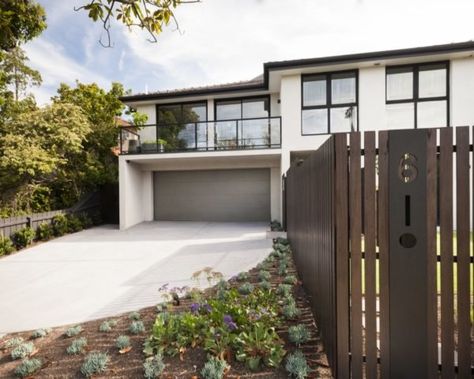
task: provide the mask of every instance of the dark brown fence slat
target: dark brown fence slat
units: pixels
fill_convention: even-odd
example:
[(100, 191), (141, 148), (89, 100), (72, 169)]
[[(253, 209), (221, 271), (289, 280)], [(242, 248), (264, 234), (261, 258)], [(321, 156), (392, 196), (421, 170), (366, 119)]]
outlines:
[(388, 131), (381, 131), (379, 134), (379, 184), (378, 207), (378, 233), (379, 255), (380, 291), (379, 295), (380, 311), (379, 315), (380, 319), (380, 352), (381, 368), (380, 370), (382, 378), (389, 378), (390, 372), (389, 324), (389, 257), (388, 252), (389, 248), (388, 197)]
[(366, 379), (377, 378), (377, 344), (376, 321), (376, 234), (375, 230), (376, 226), (375, 169), (375, 132), (366, 132), (364, 135), (365, 154), (364, 159), (364, 235), (365, 265), (365, 292), (364, 296), (365, 306), (365, 327)]
[(458, 369), (458, 378), (466, 378), (470, 377), (471, 356), (470, 343), (471, 332), (470, 319), (470, 271), (469, 273), (470, 265), (470, 225), (469, 173), (469, 127), (458, 127), (456, 130), (456, 144), (457, 148), (456, 157), (456, 199), (457, 203), (456, 208), (457, 220), (456, 224), (457, 232), (457, 255), (458, 259), (457, 264), (457, 323), (458, 329), (457, 333)]
[(349, 341), (350, 337), (349, 330), (349, 247), (348, 242), (349, 238), (348, 223), (348, 168), (347, 135), (338, 133), (335, 137), (335, 221), (337, 234), (336, 243), (336, 275), (337, 279), (336, 283), (337, 319), (337, 377), (342, 378), (350, 378), (349, 348)]
[(426, 200), (427, 222), (426, 234), (427, 240), (427, 304), (427, 339), (428, 343), (427, 362), (427, 373), (429, 378), (435, 378), (438, 374), (438, 316), (437, 303), (438, 299), (437, 288), (437, 253), (436, 249), (437, 203), (437, 152), (436, 139), (437, 135), (436, 130), (428, 130), (426, 161), (427, 161), (427, 186)]
[(360, 133), (350, 133), (350, 169), (349, 192), (350, 247), (351, 277), (351, 357), (352, 377), (355, 379), (362, 377), (362, 288), (361, 282), (362, 276), (362, 272), (361, 267), (362, 263), (361, 248), (361, 223), (362, 219), (361, 208), (361, 163), (360, 140)]
[(440, 225), (441, 247), (441, 333), (442, 379), (454, 378), (454, 317), (453, 294), (453, 218), (452, 213), (453, 195), (452, 191), (453, 179), (453, 151), (452, 128), (445, 128), (440, 130), (440, 188), (439, 192), (440, 200)]

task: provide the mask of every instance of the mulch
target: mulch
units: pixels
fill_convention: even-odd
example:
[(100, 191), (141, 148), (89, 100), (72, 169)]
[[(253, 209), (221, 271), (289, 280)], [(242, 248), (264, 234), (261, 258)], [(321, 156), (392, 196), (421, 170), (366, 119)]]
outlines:
[[(147, 332), (142, 335), (134, 336), (127, 331), (131, 321), (127, 313), (116, 317), (85, 322), (80, 324), (84, 330), (78, 337), (86, 337), (88, 342), (86, 352), (95, 351), (107, 352), (111, 358), (105, 375), (93, 378), (143, 378), (143, 364), (145, 357), (142, 351), (144, 342), (148, 335), (157, 313), (155, 306), (139, 310)], [(80, 369), (86, 354), (68, 356), (65, 351), (75, 337), (69, 338), (65, 337), (64, 333), (69, 326), (55, 328), (47, 337), (31, 340), (39, 351), (34, 356), (43, 360), (43, 367), (35, 374), (33, 378), (83, 378)], [(305, 292), (300, 282), (294, 287), (294, 296), (301, 311), (301, 315), (295, 320), (286, 322), (277, 331), (285, 342), (285, 349), (290, 352), (296, 349), (288, 340), (288, 327), (301, 323), (308, 327), (312, 335), (311, 339), (300, 347), (313, 371), (308, 378), (332, 378), (331, 372)], [(206, 352), (200, 348), (186, 350), (183, 361), (179, 356), (173, 357), (165, 357), (166, 370), (163, 379), (181, 378), (197, 379), (206, 360)], [(231, 369), (225, 378), (257, 378), (261, 379), (272, 378), (288, 378), (283, 363), (279, 369), (265, 369), (259, 372), (249, 372), (241, 362), (230, 362)], [(0, 349), (0, 378), (13, 378), (15, 368), (20, 364), (20, 360), (12, 361), (10, 357), (10, 351)], [(116, 338), (122, 334), (130, 336), (132, 348), (127, 354), (120, 354), (115, 345)], [(118, 322), (111, 332), (99, 332), (99, 325), (105, 320), (116, 319)], [(10, 338), (20, 336), (26, 340), (30, 340), (31, 331), (7, 335), (0, 339), (0, 348)], [(181, 301), (181, 305), (172, 308), (173, 313), (188, 310), (192, 301), (186, 299)], [(275, 267), (268, 270), (272, 273), (271, 284), (276, 287), (283, 279), (277, 275), (277, 271)], [(250, 271), (250, 283), (258, 283), (258, 270), (255, 268)], [(296, 275), (295, 266), (291, 261), (288, 270), (288, 274)], [(238, 286), (242, 283), (234, 281), (230, 282), (232, 286)], [(212, 292), (212, 288), (205, 291), (209, 297)]]

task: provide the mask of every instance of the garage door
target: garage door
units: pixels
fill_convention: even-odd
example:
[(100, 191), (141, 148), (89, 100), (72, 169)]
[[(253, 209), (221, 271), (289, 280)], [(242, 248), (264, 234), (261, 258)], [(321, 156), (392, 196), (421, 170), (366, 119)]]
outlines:
[(154, 212), (155, 220), (192, 221), (270, 221), (270, 169), (240, 169), (235, 170), (184, 171), (160, 172), (154, 172)]

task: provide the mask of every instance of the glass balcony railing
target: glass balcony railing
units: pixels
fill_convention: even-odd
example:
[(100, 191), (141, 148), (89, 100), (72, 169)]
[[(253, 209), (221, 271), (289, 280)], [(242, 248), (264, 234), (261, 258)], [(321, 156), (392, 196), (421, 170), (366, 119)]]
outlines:
[(268, 118), (261, 118), (215, 121), (204, 121), (178, 124), (148, 125), (137, 127), (123, 127), (120, 131), (120, 154), (129, 154), (164, 153), (176, 152), (201, 151), (244, 150), (277, 148), (281, 147), (281, 117), (272, 117)]

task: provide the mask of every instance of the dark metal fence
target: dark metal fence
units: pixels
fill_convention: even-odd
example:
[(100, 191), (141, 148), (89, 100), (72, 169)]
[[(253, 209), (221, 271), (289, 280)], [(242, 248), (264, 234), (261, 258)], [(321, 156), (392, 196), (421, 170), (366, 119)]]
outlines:
[(474, 216), (473, 192), (474, 176), (469, 164), (473, 154), (469, 141), (469, 127), (436, 129), (355, 133), (335, 135), (303, 162), (290, 168), (285, 179), (285, 188), (288, 236), (293, 248), (298, 269), (312, 302), (312, 306), (334, 375), (339, 378), (435, 378), (466, 378), (472, 376), (473, 339), (472, 326), (473, 298), (473, 267), (471, 223)]

